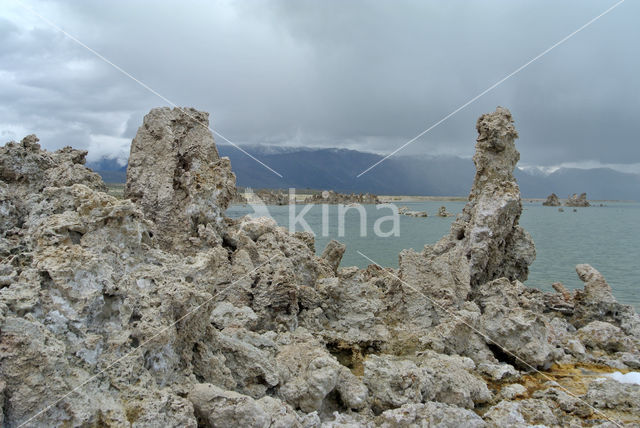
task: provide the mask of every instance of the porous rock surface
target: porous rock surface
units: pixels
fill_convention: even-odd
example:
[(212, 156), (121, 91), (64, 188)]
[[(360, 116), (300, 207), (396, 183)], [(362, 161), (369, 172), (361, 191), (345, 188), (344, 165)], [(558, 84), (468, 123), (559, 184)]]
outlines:
[(572, 390), (552, 382), (531, 385), (534, 366), (553, 369), (552, 363), (630, 368), (639, 363), (640, 320), (631, 307), (617, 304), (605, 279), (590, 265), (577, 266), (586, 289), (570, 293), (545, 293), (522, 285), (535, 252), (529, 236), (516, 224), (521, 211), (519, 191), (511, 173), (518, 156), (512, 141), (516, 135), (508, 110), (500, 108), (478, 120), (477, 174), (467, 206), (443, 241), (420, 252), (402, 252), (399, 269), (339, 267), (344, 245), (333, 241), (318, 258), (312, 234), (290, 233), (268, 218), (227, 219), (223, 211), (235, 191), (229, 162), (218, 157), (203, 112), (156, 109), (149, 114), (134, 141), (127, 185), (128, 199), (120, 200), (106, 194), (98, 176), (83, 166), (84, 152), (68, 149), (52, 153), (40, 149), (34, 135), (0, 148), (0, 392), (0, 420), (4, 426), (113, 426), (380, 427), (574, 425), (600, 420), (629, 421), (638, 410), (635, 387), (603, 382)]
[(354, 194), (356, 193), (346, 194), (340, 193), (330, 190), (313, 194), (304, 199), (304, 203), (323, 204), (379, 204), (380, 202), (377, 195), (368, 193), (364, 193)]
[(530, 236), (518, 223), (522, 210), (519, 188), (513, 174), (519, 155), (514, 142), (517, 135), (510, 112), (506, 109), (498, 107), (495, 112), (481, 116), (476, 125), (478, 136), (474, 161), (477, 170), (468, 202), (453, 224), (450, 233), (434, 245), (425, 247), (421, 253), (405, 249), (400, 255), (400, 277), (432, 297), (448, 305), (458, 305), (465, 300), (475, 287), (494, 279), (504, 277), (510, 280), (526, 281), (529, 266), (535, 258), (535, 247)]
[(541, 204), (544, 206), (554, 206), (552, 207), (560, 206), (561, 204), (558, 197), (555, 193), (552, 193), (552, 194), (548, 196), (546, 200)]
[(587, 194), (585, 193), (581, 193), (580, 195), (576, 194), (571, 195), (567, 200), (565, 203), (566, 206), (575, 207), (589, 207), (590, 205), (589, 201), (587, 199)]
[(449, 217), (453, 216), (453, 214), (447, 211), (447, 210), (445, 206), (441, 206), (438, 211), (437, 216), (442, 217)]
[(229, 158), (220, 158), (209, 128), (208, 114), (194, 109), (171, 108), (155, 108), (144, 117), (143, 123), (132, 142), (127, 171), (127, 179), (124, 196), (136, 202), (149, 220), (153, 221), (158, 230), (158, 243), (165, 248), (181, 249), (187, 245), (191, 239), (210, 241), (219, 238), (224, 211), (235, 194), (235, 176), (231, 171)]

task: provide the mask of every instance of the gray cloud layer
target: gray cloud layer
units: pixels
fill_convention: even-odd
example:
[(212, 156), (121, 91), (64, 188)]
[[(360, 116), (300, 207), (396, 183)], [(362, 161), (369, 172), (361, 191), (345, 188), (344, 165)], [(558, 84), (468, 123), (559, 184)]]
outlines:
[[(238, 143), (344, 147), (387, 153), (403, 143), (613, 4), (613, 2), (405, 1), (134, 2), (70, 1), (31, 1), (27, 4), (174, 102), (210, 111), (213, 128)], [(501, 104), (512, 109), (520, 135), (519, 143), (523, 164), (551, 166), (569, 162), (589, 164), (640, 164), (640, 145), (635, 142), (640, 108), (637, 44), (640, 33), (635, 17), (640, 16), (640, 3), (627, 2), (419, 140), (402, 153), (472, 155), (475, 118)], [(0, 7), (0, 134), (3, 140), (18, 139), (27, 133), (37, 132), (44, 146), (53, 149), (69, 144), (90, 149), (92, 157), (108, 155), (126, 158), (129, 143), (147, 110), (165, 103), (29, 13), (12, 0), (5, 1)]]

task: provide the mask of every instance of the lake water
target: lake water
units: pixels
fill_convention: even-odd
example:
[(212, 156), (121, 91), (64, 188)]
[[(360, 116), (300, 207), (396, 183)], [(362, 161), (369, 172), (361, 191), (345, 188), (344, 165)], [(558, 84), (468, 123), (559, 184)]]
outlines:
[[(605, 276), (619, 302), (632, 305), (640, 311), (640, 203), (606, 202), (604, 207), (577, 208), (577, 213), (567, 206), (562, 213), (555, 207), (545, 207), (538, 203), (525, 203), (520, 223), (531, 235), (536, 243), (537, 257), (531, 268), (527, 285), (549, 291), (553, 282), (559, 281), (571, 289), (584, 287), (575, 272), (575, 264), (589, 263)], [(391, 214), (390, 209), (379, 209), (374, 205), (364, 205), (367, 215), (366, 236), (361, 236), (360, 214), (354, 209), (346, 211), (344, 226), (344, 236), (339, 236), (338, 207), (334, 205), (328, 206), (328, 236), (323, 236), (323, 207), (315, 204), (303, 217), (316, 235), (316, 250), (320, 254), (329, 240), (336, 239), (346, 244), (347, 250), (340, 265), (365, 267), (370, 263), (356, 252), (361, 252), (383, 266), (398, 267), (398, 254), (402, 249), (411, 248), (420, 251), (425, 244), (433, 244), (448, 232), (454, 217), (442, 218), (435, 216), (439, 207), (445, 205), (451, 213), (459, 213), (464, 206), (464, 202), (429, 201), (416, 203), (398, 203), (417, 211), (428, 211), (429, 217), (421, 219), (400, 215), (399, 236), (375, 237), (374, 224), (376, 220)], [(282, 226), (289, 227), (289, 206), (268, 206), (269, 214)], [(234, 218), (254, 213), (250, 206), (234, 205), (227, 210), (227, 215)], [(392, 223), (388, 221), (381, 224), (381, 231), (391, 230)], [(305, 205), (296, 205), (296, 209), (299, 214)], [(295, 230), (304, 230), (298, 223)]]

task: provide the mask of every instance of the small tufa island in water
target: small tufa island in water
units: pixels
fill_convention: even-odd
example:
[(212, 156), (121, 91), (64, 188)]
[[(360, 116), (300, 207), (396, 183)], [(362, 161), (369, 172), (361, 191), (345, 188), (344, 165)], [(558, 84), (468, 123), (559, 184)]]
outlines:
[(26, 426), (336, 427), (340, 426), (391, 427), (617, 426), (640, 422), (640, 385), (618, 381), (640, 367), (640, 319), (631, 307), (617, 303), (604, 277), (588, 264), (575, 267), (585, 289), (569, 292), (557, 283), (555, 294), (523, 286), (536, 253), (531, 237), (518, 223), (523, 207), (513, 171), (520, 157), (513, 141), (518, 137), (509, 111), (501, 107), (480, 117), (474, 162), (477, 170), (466, 207), (440, 242), (419, 252), (407, 249), (399, 254), (399, 269), (339, 267), (345, 246), (333, 240), (318, 258), (312, 234), (289, 232), (266, 218), (227, 219), (224, 212), (237, 191), (229, 159), (219, 156), (207, 124), (208, 114), (192, 109), (155, 108), (145, 118), (131, 146), (124, 200), (109, 196), (100, 176), (83, 166), (86, 152), (67, 148), (52, 152), (42, 151), (34, 134), (0, 148), (0, 361), (1, 425), (9, 427)]

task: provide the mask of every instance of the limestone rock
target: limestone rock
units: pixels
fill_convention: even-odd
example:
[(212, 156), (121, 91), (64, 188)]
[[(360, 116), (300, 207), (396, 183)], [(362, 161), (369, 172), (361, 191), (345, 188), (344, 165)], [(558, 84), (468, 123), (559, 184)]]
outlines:
[(402, 215), (404, 215), (412, 217), (428, 217), (428, 213), (425, 211), (420, 211), (410, 210), (407, 206), (403, 206), (398, 209), (398, 213)]
[(441, 206), (438, 211), (437, 216), (442, 217), (450, 217), (454, 215), (449, 212), (448, 212), (445, 206)]
[(383, 412), (376, 420), (376, 425), (382, 428), (425, 427), (458, 428), (456, 427), (480, 428), (485, 427), (486, 423), (477, 415), (473, 412), (469, 410), (441, 403), (428, 401), (428, 402), (417, 404), (405, 404), (399, 408)]
[(238, 426), (256, 428), (267, 428), (271, 426), (301, 426), (299, 418), (293, 409), (275, 398), (267, 397), (259, 400), (231, 391), (225, 391), (211, 384), (195, 384), (187, 397), (193, 404), (195, 412), (198, 418), (199, 426), (208, 427), (223, 427)]
[(568, 199), (565, 204), (566, 206), (575, 207), (589, 207), (590, 203), (588, 202), (586, 193), (583, 193), (579, 195), (575, 194), (571, 195)]
[(421, 403), (433, 388), (430, 378), (426, 377), (423, 370), (418, 367), (413, 361), (397, 359), (389, 356), (370, 356), (364, 363), (364, 381), (368, 388), (371, 398), (371, 405), (374, 412), (380, 412), (412, 403)]
[(323, 204), (379, 204), (380, 202), (377, 196), (373, 194), (367, 193), (353, 194), (355, 193), (347, 194), (338, 193), (332, 190), (316, 193), (304, 199), (304, 203)]
[(577, 336), (586, 347), (592, 349), (600, 349), (612, 353), (623, 351), (628, 351), (636, 349), (632, 339), (624, 334), (620, 328), (607, 322), (597, 321), (593, 321), (577, 331)]
[(586, 402), (599, 409), (618, 409), (622, 411), (640, 412), (640, 385), (621, 383), (611, 379), (595, 381), (590, 383), (586, 394), (584, 398)]
[[(497, 361), (487, 344), (485, 338), (478, 333), (480, 327), (479, 323), (481, 315), (480, 309), (473, 302), (467, 302), (462, 309), (446, 315), (442, 321), (422, 334), (420, 338), (420, 343), (437, 352), (450, 355), (457, 355), (469, 357), (480, 367), (489, 365), (496, 366), (496, 372), (500, 373), (496, 379), (502, 379), (505, 374), (502, 369), (497, 367)], [(484, 374), (494, 378), (493, 374), (483, 372)]]
[(482, 311), (480, 321), (481, 331), (485, 332), (491, 340), (486, 340), (489, 346), (506, 349), (513, 353), (505, 356), (515, 364), (529, 370), (529, 366), (542, 367), (549, 365), (553, 359), (553, 349), (549, 342), (549, 332), (545, 319), (539, 312), (524, 308), (522, 292), (526, 291), (524, 285), (517, 281), (509, 282), (505, 277), (485, 284), (478, 289), (476, 298)]
[(590, 417), (593, 413), (592, 408), (583, 399), (569, 394), (561, 388), (552, 387), (547, 389), (536, 391), (533, 395), (534, 398), (542, 398), (557, 403), (561, 410), (567, 413), (575, 415), (584, 418)]
[(442, 254), (438, 254), (430, 247), (426, 247), (422, 253), (417, 253), (411, 249), (401, 251), (399, 258), (400, 277), (404, 281), (438, 303), (448, 306), (455, 305), (465, 300), (471, 289), (470, 284), (470, 278), (469, 265), (463, 261), (465, 257), (460, 250), (455, 248)]
[(400, 258), (400, 278), (408, 277), (422, 284), (444, 282), (460, 297), (456, 303), (461, 303), (471, 288), (501, 277), (526, 281), (529, 266), (535, 258), (535, 247), (529, 234), (518, 225), (522, 209), (520, 193), (513, 172), (519, 157), (514, 142), (517, 135), (510, 112), (499, 106), (495, 112), (481, 116), (477, 123), (478, 136), (474, 158), (476, 173), (468, 203), (451, 227), (450, 234), (433, 246), (427, 246), (421, 255), (425, 261), (416, 279), (413, 266), (416, 262), (404, 263)]
[(335, 240), (331, 240), (327, 245), (322, 253), (321, 258), (325, 260), (329, 263), (332, 268), (334, 272), (337, 272), (339, 266), (343, 255), (346, 250), (346, 246), (343, 244)]
[(544, 206), (552, 206), (554, 207), (561, 206), (561, 204), (558, 197), (555, 193), (552, 193), (552, 194), (548, 196), (546, 200), (541, 204)]
[(613, 296), (611, 288), (605, 279), (603, 275), (591, 266), (587, 264), (581, 264), (576, 266), (576, 271), (580, 279), (585, 283), (584, 292), (577, 297), (584, 302), (589, 303), (608, 303), (617, 302)]
[(491, 408), (484, 416), (485, 421), (489, 422), (492, 426), (496, 426), (508, 428), (514, 428), (532, 425), (557, 426), (558, 420), (547, 403), (540, 400), (527, 399), (519, 401), (502, 401)]
[[(511, 172), (518, 157), (512, 142), (516, 135), (506, 109), (480, 118), (476, 176), (469, 203), (444, 239), (420, 252), (406, 251), (400, 254), (399, 268), (338, 268), (343, 246), (331, 242), (323, 257), (316, 256), (313, 235), (288, 231), (267, 218), (226, 219), (223, 211), (235, 189), (229, 167), (218, 157), (209, 132), (177, 110), (152, 110), (136, 138), (129, 175), (132, 199), (120, 200), (106, 194), (100, 178), (83, 166), (84, 152), (67, 149), (52, 153), (41, 150), (33, 136), (0, 149), (0, 393), (2, 426), (19, 426), (38, 414), (31, 426), (263, 426), (268, 427), (375, 426), (485, 426), (485, 421), (468, 409), (496, 404), (484, 415), (487, 424), (575, 425), (592, 416), (576, 402), (547, 384), (522, 401), (522, 388), (513, 383), (531, 381), (491, 338), (536, 366), (546, 367), (550, 362), (607, 364), (617, 368), (638, 367), (640, 320), (631, 307), (618, 304), (601, 274), (587, 266), (577, 267), (586, 289), (570, 293), (546, 293), (521, 284), (534, 252), (527, 235), (517, 226), (521, 199)], [(590, 385), (586, 398), (601, 407), (609, 406), (616, 412), (637, 412), (634, 389), (604, 384)], [(190, 109), (196, 119), (207, 116)]]
[(235, 193), (235, 179), (228, 158), (220, 158), (209, 128), (208, 114), (190, 108), (184, 109), (155, 108), (147, 114), (132, 143), (127, 173), (127, 181), (125, 189), (125, 198), (130, 198), (141, 207), (146, 217), (154, 222), (158, 230), (158, 241), (165, 250), (177, 250), (188, 247), (189, 238), (200, 238), (199, 226), (211, 225), (216, 229), (220, 228), (224, 212)]
[(38, 143), (39, 139), (34, 135), (29, 135), (22, 139), (20, 143), (10, 142), (0, 149), (0, 179), (12, 185), (13, 191), (23, 196), (41, 191), (46, 187), (52, 187), (69, 186), (73, 184), (82, 184), (96, 190), (107, 191), (106, 187), (99, 175), (84, 166), (87, 151), (75, 150), (68, 146), (54, 152), (43, 151)]
[(435, 353), (428, 353), (416, 361), (401, 359), (386, 355), (382, 356), (370, 356), (365, 362), (365, 383), (369, 389), (372, 399), (372, 408), (376, 411), (381, 411), (424, 400), (431, 400), (466, 408), (473, 408), (475, 403), (482, 403), (487, 401), (492, 397), (486, 385), (482, 380), (474, 376), (470, 372), (475, 366), (472, 360), (458, 357), (450, 357)]
[(19, 211), (16, 205), (20, 203), (11, 195), (7, 185), (4, 182), (0, 181), (0, 235), (4, 235), (6, 232), (15, 227), (20, 227), (22, 219)]
[(277, 206), (288, 205), (294, 201), (290, 199), (290, 195), (280, 190), (261, 189), (254, 192), (252, 189), (247, 189), (246, 198), (246, 202), (250, 204), (279, 205)]
[(499, 395), (505, 399), (512, 400), (519, 397), (524, 397), (527, 392), (526, 388), (520, 384), (512, 384), (506, 386), (502, 388)]
[(584, 264), (576, 266), (576, 270), (580, 279), (586, 284), (583, 290), (576, 290), (573, 300), (574, 308), (571, 318), (571, 323), (579, 329), (593, 321), (600, 321), (607, 322), (621, 328), (625, 334), (636, 337), (640, 336), (640, 317), (631, 306), (619, 304), (614, 298), (610, 287), (601, 273), (589, 265)]
[(276, 360), (279, 368), (280, 384), (279, 395), (287, 402), (296, 408), (308, 413), (321, 410), (324, 406), (328, 405), (325, 400), (334, 389), (339, 395), (343, 403), (347, 404), (351, 408), (360, 408), (365, 404), (367, 397), (367, 390), (364, 386), (349, 370), (342, 366), (314, 340), (308, 335), (292, 336), (292, 342), (281, 347)]

